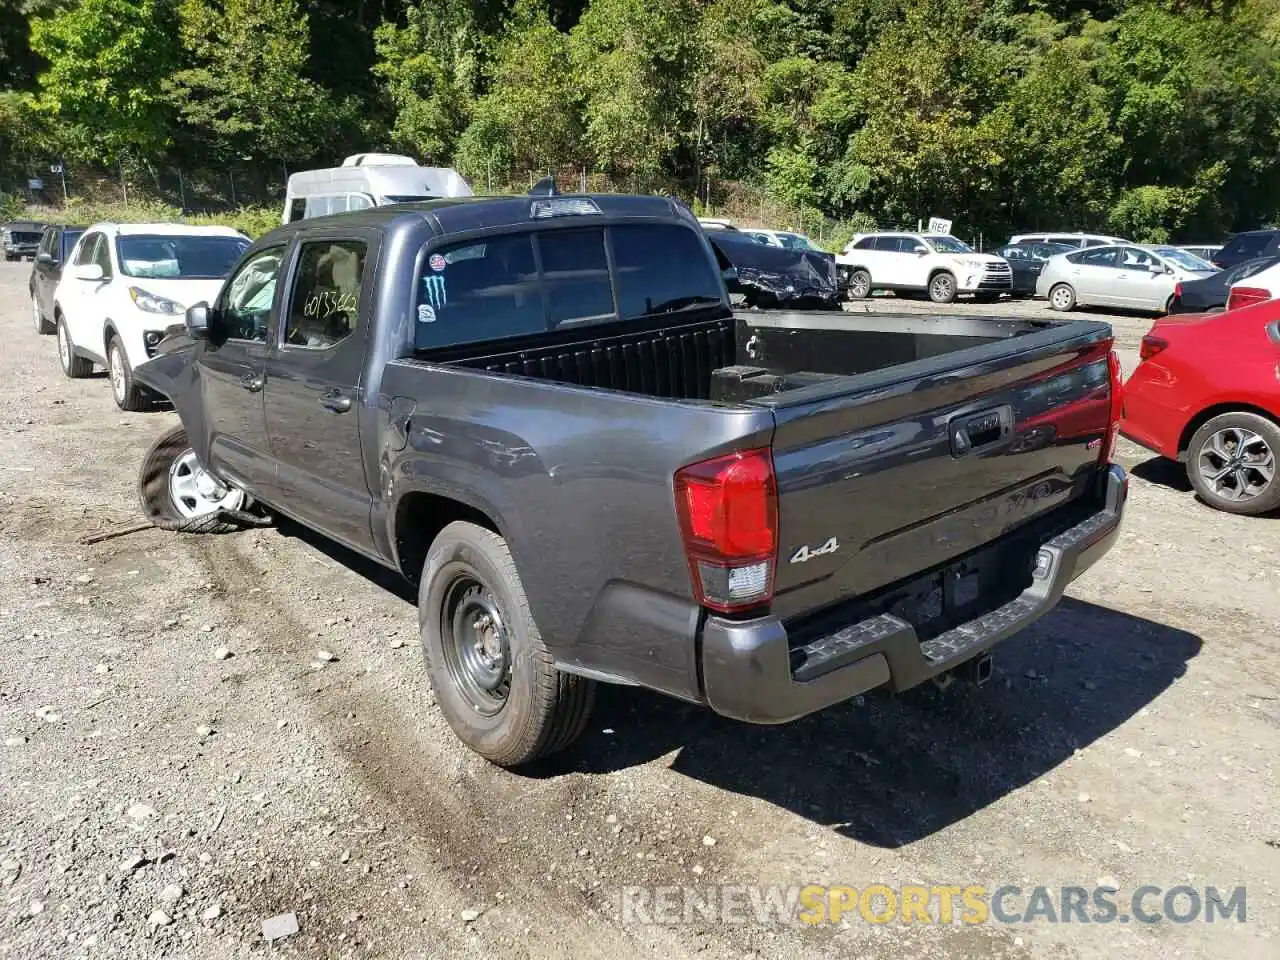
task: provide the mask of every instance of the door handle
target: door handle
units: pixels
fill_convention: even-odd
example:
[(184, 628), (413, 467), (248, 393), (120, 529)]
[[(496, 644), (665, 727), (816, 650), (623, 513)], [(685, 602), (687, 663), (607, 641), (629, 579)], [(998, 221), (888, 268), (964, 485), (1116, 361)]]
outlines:
[(240, 379), (240, 385), (250, 392), (259, 392), (263, 387), (263, 377), (253, 374), (245, 374)]
[(335, 390), (320, 396), (319, 401), (322, 406), (331, 411), (337, 413), (341, 413), (349, 411), (352, 405), (352, 401), (350, 397), (346, 396)]

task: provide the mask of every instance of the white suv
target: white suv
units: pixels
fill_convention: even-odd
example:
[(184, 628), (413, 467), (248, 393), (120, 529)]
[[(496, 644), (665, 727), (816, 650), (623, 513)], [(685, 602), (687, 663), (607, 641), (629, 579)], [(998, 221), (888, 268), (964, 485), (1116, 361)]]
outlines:
[(950, 304), (961, 293), (973, 293), (976, 299), (993, 301), (1012, 288), (1012, 271), (1008, 262), (997, 256), (977, 253), (962, 241), (950, 235), (898, 233), (865, 234), (851, 242), (836, 259), (842, 286), (849, 300), (865, 298), (877, 289), (907, 292), (926, 291), (931, 301)]
[(71, 379), (91, 375), (95, 363), (108, 369), (116, 403), (123, 410), (137, 410), (146, 405), (145, 391), (134, 382), (132, 369), (152, 357), (168, 326), (180, 323), (187, 305), (201, 301), (213, 302), (227, 273), (252, 242), (243, 233), (227, 227), (199, 227), (176, 224), (131, 224), (97, 223), (87, 228), (72, 251), (54, 295), (54, 315), (62, 372)]

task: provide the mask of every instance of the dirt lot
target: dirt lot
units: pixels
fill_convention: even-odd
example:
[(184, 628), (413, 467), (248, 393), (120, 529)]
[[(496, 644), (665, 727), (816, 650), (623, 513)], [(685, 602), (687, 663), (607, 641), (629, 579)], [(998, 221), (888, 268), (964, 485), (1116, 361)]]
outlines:
[[(63, 380), (52, 340), (33, 333), (26, 296), (27, 265), (0, 265), (0, 796), (0, 956), (7, 957), (590, 957), (814, 957), (1271, 958), (1280, 954), (1280, 788), (1280, 521), (1233, 518), (1201, 507), (1169, 471), (1126, 445), (1125, 465), (1137, 468), (1123, 539), (1050, 616), (999, 649), (992, 684), (855, 702), (783, 728), (751, 728), (639, 691), (607, 690), (581, 744), (545, 768), (519, 775), (491, 767), (458, 745), (435, 708), (419, 658), (412, 598), (387, 575), (294, 527), (199, 538), (151, 530), (87, 546), (77, 539), (138, 517), (133, 485), (141, 454), (173, 414), (119, 414), (104, 379)], [(646, 923), (643, 910), (621, 922), (624, 887), (747, 885), (777, 886), (902, 884), (1118, 887), (1122, 915), (1136, 887), (1247, 888), (1247, 921), (1079, 923), (871, 924), (851, 910), (840, 924), (737, 922)], [(262, 921), (292, 911), (300, 932), (265, 943)], [(1115, 320), (1129, 365), (1148, 319)], [(970, 312), (1045, 311), (1039, 306), (959, 307)]]

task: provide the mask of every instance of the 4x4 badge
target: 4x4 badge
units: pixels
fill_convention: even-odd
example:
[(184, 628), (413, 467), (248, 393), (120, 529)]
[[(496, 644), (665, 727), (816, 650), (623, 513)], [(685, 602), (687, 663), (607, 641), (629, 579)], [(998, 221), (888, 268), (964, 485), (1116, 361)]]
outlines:
[(807, 545), (803, 545), (791, 555), (789, 563), (802, 563), (819, 556), (836, 552), (839, 548), (838, 539), (833, 536), (826, 541), (822, 546), (812, 549)]

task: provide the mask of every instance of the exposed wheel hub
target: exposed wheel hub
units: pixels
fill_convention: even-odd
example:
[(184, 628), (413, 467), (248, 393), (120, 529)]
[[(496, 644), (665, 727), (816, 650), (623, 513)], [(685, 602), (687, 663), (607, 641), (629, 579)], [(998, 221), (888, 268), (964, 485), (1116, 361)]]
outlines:
[(442, 637), (445, 641), (445, 661), (452, 678), (460, 691), (478, 712), (491, 715), (501, 709), (509, 692), (511, 679), (511, 662), (509, 638), (505, 619), (497, 599), (487, 586), (469, 574), (460, 574), (447, 590), (442, 612)]

